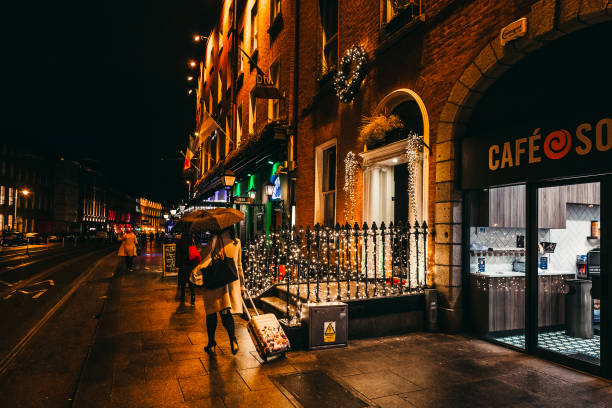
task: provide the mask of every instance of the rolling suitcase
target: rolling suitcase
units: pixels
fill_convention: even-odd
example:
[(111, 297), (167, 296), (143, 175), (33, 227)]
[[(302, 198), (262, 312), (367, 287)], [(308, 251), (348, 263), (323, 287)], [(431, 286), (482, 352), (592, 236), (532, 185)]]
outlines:
[(270, 313), (260, 315), (258, 312), (250, 295), (248, 296), (257, 316), (251, 316), (243, 299), (243, 305), (248, 319), (247, 328), (259, 355), (265, 362), (269, 357), (278, 356), (284, 356), (285, 353), (290, 350), (290, 343), (275, 315)]

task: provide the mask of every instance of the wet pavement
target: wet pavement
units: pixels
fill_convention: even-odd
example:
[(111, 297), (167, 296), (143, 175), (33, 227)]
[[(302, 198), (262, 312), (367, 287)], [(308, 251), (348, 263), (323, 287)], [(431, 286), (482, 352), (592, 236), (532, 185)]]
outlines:
[(347, 348), (289, 352), (286, 358), (263, 363), (257, 355), (242, 319), (236, 318), (239, 354), (231, 355), (227, 334), (218, 322), (216, 355), (210, 356), (202, 350), (207, 341), (202, 300), (199, 295), (195, 307), (178, 302), (175, 278), (160, 279), (161, 254), (148, 254), (137, 259), (134, 273), (115, 273), (92, 346), (80, 378), (73, 406), (80, 407), (323, 407), (327, 405), (342, 408), (366, 406), (403, 407), (612, 407), (612, 387), (610, 382), (463, 335), (416, 333), (389, 337), (351, 341)]

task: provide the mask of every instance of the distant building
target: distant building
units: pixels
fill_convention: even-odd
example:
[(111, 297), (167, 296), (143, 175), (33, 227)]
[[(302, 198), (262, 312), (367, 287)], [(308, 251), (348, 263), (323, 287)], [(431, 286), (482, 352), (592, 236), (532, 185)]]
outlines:
[[(3, 143), (0, 147), (0, 230), (15, 230), (23, 232), (40, 231), (38, 223), (43, 222), (42, 227), (50, 218), (51, 203), (50, 180), (50, 164), (46, 159)], [(15, 206), (17, 206), (17, 217), (15, 220)]]
[(138, 201), (139, 207), (137, 207), (137, 212), (139, 209), (139, 221), (142, 231), (149, 232), (157, 232), (163, 229), (162, 207), (161, 203), (154, 202), (145, 198), (139, 198)]

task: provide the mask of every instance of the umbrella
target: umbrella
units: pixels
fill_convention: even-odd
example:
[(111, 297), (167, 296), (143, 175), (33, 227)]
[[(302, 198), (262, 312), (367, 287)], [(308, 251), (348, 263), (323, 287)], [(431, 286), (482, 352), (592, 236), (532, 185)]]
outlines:
[(191, 231), (196, 233), (211, 232), (218, 232), (235, 224), (243, 220), (244, 220), (244, 214), (236, 209), (230, 208), (217, 208), (210, 210), (203, 210), (190, 213), (184, 218), (184, 222), (190, 224)]

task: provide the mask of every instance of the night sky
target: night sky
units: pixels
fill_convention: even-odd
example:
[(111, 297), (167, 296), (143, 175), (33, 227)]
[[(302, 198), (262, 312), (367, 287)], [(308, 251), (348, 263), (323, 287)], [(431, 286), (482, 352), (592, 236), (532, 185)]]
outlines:
[(2, 139), (25, 144), (39, 152), (80, 160), (84, 159), (107, 174), (112, 184), (126, 192), (170, 203), (186, 198), (179, 151), (185, 149), (188, 133), (195, 131), (195, 97), (187, 95), (188, 59), (201, 56), (201, 46), (191, 40), (195, 33), (209, 33), (221, 5), (218, 0), (145, 1), (121, 0), (37, 2), (9, 2), (10, 6), (2, 5), (2, 95), (3, 103), (0, 133)]

